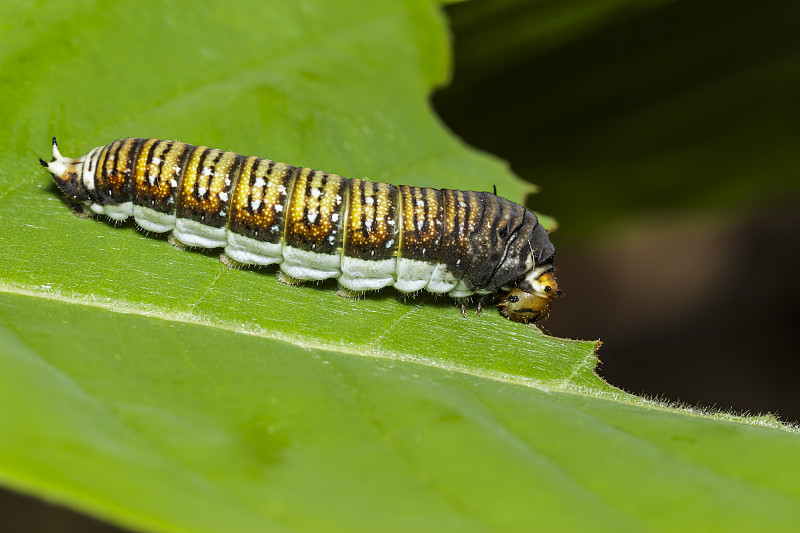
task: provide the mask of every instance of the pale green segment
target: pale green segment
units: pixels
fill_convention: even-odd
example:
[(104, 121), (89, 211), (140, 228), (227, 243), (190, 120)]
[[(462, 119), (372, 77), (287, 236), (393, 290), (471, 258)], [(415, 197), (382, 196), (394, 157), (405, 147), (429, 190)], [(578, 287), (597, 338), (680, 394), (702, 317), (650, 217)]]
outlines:
[(130, 526), (155, 531), (409, 531), (413, 530), (524, 531), (533, 523), (544, 530), (779, 530), (800, 519), (800, 486), (791, 474), (800, 468), (800, 439), (785, 432), (641, 408), (586, 396), (540, 390), (419, 364), (296, 347), (288, 343), (204, 327), (22, 296), (5, 295), (0, 313), (2, 343), (0, 404), (15, 407), (0, 411), (0, 475), (6, 483), (70, 504)]

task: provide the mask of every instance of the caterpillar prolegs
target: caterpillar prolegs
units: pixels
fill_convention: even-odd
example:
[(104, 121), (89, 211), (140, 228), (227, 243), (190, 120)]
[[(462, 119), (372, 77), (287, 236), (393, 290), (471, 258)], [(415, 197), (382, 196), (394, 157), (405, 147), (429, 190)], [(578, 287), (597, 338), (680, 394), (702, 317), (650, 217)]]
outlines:
[(392, 286), (407, 294), (422, 290), (461, 298), (476, 294), (497, 296), (501, 315), (522, 323), (534, 322), (547, 314), (551, 301), (559, 295), (553, 271), (554, 246), (535, 215), (523, 207), (493, 193), (400, 186), (355, 179), (227, 151), (155, 139), (128, 138), (95, 148), (85, 156), (74, 159), (62, 156), (53, 138), (53, 160), (40, 163), (51, 172), (63, 194), (89, 211), (121, 222), (131, 216), (142, 229), (158, 233), (171, 232), (173, 240), (190, 247), (224, 248), (224, 258), (241, 265), (277, 265), (289, 280), (316, 280), (335, 278), (348, 294)]

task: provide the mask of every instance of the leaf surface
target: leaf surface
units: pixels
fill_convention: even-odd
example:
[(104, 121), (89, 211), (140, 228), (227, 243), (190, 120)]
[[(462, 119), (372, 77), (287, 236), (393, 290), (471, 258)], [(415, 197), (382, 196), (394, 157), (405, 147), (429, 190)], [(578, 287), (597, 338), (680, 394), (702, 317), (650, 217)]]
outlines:
[(676, 412), (612, 389), (594, 374), (596, 343), (553, 338), (501, 318), (493, 310), (464, 320), (448, 299), (405, 299), (390, 290), (356, 302), (337, 298), (331, 284), (290, 288), (275, 281), (274, 270), (229, 270), (213, 254), (182, 252), (132, 226), (75, 219), (37, 163), (55, 133), (65, 154), (79, 155), (119, 137), (146, 136), (177, 139), (393, 183), (487, 190), (493, 185), (516, 201), (529, 189), (496, 160), (467, 148), (443, 128), (428, 108), (427, 93), (447, 79), (448, 54), (444, 19), (435, 3), (409, 2), (295, 2), (145, 5), (136, 2), (15, 4), (0, 31), (0, 194), (0, 479), (8, 486), (58, 501), (141, 531), (356, 531), (463, 530), (595, 529), (627, 530), (756, 526), (777, 529), (798, 518), (799, 487), (791, 474), (800, 464), (797, 435), (775, 429)]

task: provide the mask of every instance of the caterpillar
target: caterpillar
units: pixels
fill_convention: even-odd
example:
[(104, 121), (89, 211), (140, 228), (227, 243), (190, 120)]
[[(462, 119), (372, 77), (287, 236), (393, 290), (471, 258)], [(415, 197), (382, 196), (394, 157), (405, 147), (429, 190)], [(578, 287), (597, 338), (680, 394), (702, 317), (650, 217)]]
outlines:
[(306, 280), (337, 278), (341, 295), (352, 296), (391, 285), (406, 294), (424, 290), (461, 299), (478, 293), (496, 302), (501, 315), (516, 322), (532, 323), (547, 315), (551, 301), (560, 295), (553, 269), (554, 246), (533, 212), (494, 193), (400, 186), (352, 178), (208, 147), (155, 139), (127, 138), (99, 147), (76, 159), (62, 156), (53, 137), (51, 161), (38, 160), (50, 172), (64, 197), (90, 214), (103, 214), (117, 222), (132, 217), (143, 230), (158, 233), (171, 232), (170, 243), (186, 247), (225, 248), (221, 258), (230, 265), (280, 265), (279, 279), (291, 284)]

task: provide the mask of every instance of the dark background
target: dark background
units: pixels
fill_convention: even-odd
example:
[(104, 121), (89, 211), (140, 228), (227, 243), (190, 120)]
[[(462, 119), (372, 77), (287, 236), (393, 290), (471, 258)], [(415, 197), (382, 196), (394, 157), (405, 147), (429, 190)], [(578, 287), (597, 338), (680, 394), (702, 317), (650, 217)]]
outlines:
[[(628, 391), (699, 406), (778, 415), (783, 421), (800, 422), (798, 350), (794, 339), (800, 312), (800, 3), (795, 1), (754, 2), (707, 0), (658, 1), (636, 0), (486, 0), (449, 6), (456, 50), (453, 83), (435, 95), (432, 103), (447, 125), (468, 143), (507, 160), (517, 174), (541, 187), (541, 192), (528, 198), (527, 207), (557, 217), (561, 227), (551, 236), (556, 245), (559, 282), (567, 295), (556, 303), (543, 329), (557, 336), (603, 340), (599, 373), (612, 384)], [(25, 524), (24, 531), (110, 533), (123, 530), (34, 499), (0, 490), (0, 533), (11, 531), (8, 524)]]
[(697, 406), (746, 413), (773, 413), (786, 422), (800, 422), (800, 363), (795, 339), (800, 313), (800, 1), (734, 2), (717, 0), (661, 2), (494, 1), (461, 3), (449, 7), (455, 39), (454, 83), (434, 96), (435, 107), (446, 123), (468, 143), (508, 160), (518, 175), (540, 186), (541, 192), (528, 198), (527, 207), (556, 217), (561, 227), (553, 233), (559, 284), (567, 295), (555, 303), (543, 328), (555, 336), (602, 340), (600, 374), (611, 384), (631, 392)]

